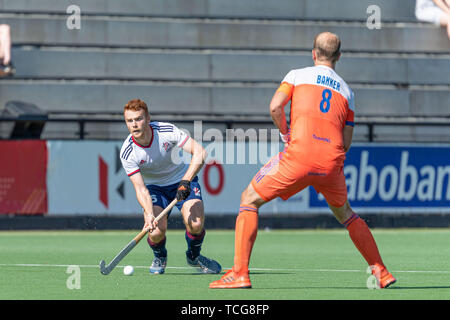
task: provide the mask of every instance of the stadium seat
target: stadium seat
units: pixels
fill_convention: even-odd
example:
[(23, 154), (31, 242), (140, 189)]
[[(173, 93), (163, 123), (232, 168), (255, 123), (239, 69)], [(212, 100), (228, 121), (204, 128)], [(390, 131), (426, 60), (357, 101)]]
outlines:
[[(261, 52), (245, 53), (222, 50), (174, 50), (156, 49), (136, 52), (136, 50), (102, 50), (88, 49), (81, 51), (68, 47), (62, 54), (60, 49), (16, 48), (13, 52), (14, 57), (22, 63), (16, 73), (16, 77), (31, 78), (56, 78), (141, 79), (195, 81), (238, 81), (279, 83), (286, 73), (291, 69), (309, 66), (312, 60), (310, 51), (267, 53)], [(430, 55), (421, 55), (404, 58), (401, 54), (384, 55), (371, 53), (359, 54), (343, 52), (343, 56), (337, 66), (338, 73), (350, 83), (421, 85), (445, 85), (450, 83), (450, 74), (441, 71), (450, 69), (450, 58), (446, 56), (431, 57), (434, 63), (430, 64)]]
[(70, 30), (66, 28), (66, 16), (55, 17), (43, 15), (26, 18), (4, 18), (2, 22), (11, 25), (12, 37), (16, 43), (35, 44), (129, 47), (212, 48), (263, 49), (288, 49), (292, 50), (309, 49), (316, 34), (327, 30), (339, 34), (345, 49), (349, 51), (398, 52), (449, 52), (449, 45), (445, 31), (433, 26), (413, 24), (405, 26), (403, 24), (387, 23), (379, 30), (369, 30), (364, 22), (331, 22), (305, 21), (278, 21), (250, 20), (241, 22), (234, 19), (218, 20), (167, 18), (146, 18), (138, 19), (124, 18), (92, 17), (88, 16), (83, 18), (81, 30)]
[[(314, 35), (323, 30), (334, 31), (342, 37), (343, 55), (336, 71), (355, 89), (357, 117), (422, 117), (433, 116), (450, 117), (448, 105), (450, 98), (450, 74), (442, 71), (450, 68), (450, 44), (443, 29), (432, 25), (417, 22), (414, 15), (415, 0), (344, 0), (337, 2), (333, 0), (239, 1), (195, 0), (133, 0), (126, 3), (120, 0), (78, 1), (83, 16), (80, 30), (69, 30), (66, 26), (67, 8), (73, 1), (42, 0), (36, 3), (25, 0), (0, 0), (0, 8), (3, 12), (2, 22), (11, 25), (16, 72), (15, 79), (0, 79), (0, 111), (6, 102), (18, 98), (35, 103), (48, 111), (59, 111), (113, 113), (118, 111), (129, 98), (139, 97), (148, 101), (152, 112), (173, 112), (192, 111), (201, 114), (217, 113), (238, 114), (265, 113), (274, 90), (289, 70), (311, 65), (311, 48)], [(374, 31), (367, 28), (368, 6), (377, 4), (381, 10), (382, 28)], [(418, 137), (411, 128), (391, 128), (382, 135), (380, 125), (377, 136), (389, 141), (397, 129), (407, 141), (416, 141)], [(65, 124), (61, 129), (76, 135), (78, 124)], [(367, 127), (356, 130), (356, 138), (364, 140), (367, 135)], [(113, 136), (110, 131), (117, 130), (117, 125), (105, 125), (105, 138)], [(58, 125), (53, 124), (47, 128), (59, 129)]]
[[(274, 0), (248, 0), (244, 2), (240, 0), (230, 0), (226, 1), (214, 0), (136, 0), (124, 2), (120, 0), (78, 0), (77, 3), (85, 14), (134, 15), (139, 15), (173, 17), (245, 17), (277, 19), (348, 20), (365, 20), (367, 16), (367, 9), (370, 5), (377, 4), (382, 12), (383, 21), (415, 21), (414, 10), (415, 0), (379, 0), (375, 2), (371, 0), (342, 0), (338, 2), (334, 0), (305, 0), (301, 1), (295, 0), (278, 1)], [(60, 0), (56, 2), (52, 0), (42, 0), (36, 2), (25, 0), (3, 0), (0, 4), (0, 9), (24, 12), (65, 12), (67, 7), (73, 4), (72, 0)]]

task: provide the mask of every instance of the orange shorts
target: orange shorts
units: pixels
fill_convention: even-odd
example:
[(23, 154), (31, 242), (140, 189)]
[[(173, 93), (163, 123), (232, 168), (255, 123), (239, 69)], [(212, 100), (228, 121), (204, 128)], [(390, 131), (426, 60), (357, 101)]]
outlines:
[(322, 193), (325, 198), (327, 203), (335, 207), (342, 207), (347, 200), (347, 188), (343, 171), (343, 167), (338, 167), (328, 170), (320, 170), (297, 163), (289, 163), (283, 156), (285, 152), (281, 152), (269, 160), (258, 172), (253, 178), (251, 182), (252, 186), (262, 199), (267, 202), (277, 197), (281, 197), (284, 201), (309, 186), (312, 186), (318, 193)]

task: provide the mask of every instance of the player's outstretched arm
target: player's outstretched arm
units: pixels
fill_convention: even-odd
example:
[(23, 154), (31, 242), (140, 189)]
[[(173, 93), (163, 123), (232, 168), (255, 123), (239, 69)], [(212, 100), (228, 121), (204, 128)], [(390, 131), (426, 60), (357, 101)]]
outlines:
[(203, 147), (196, 141), (192, 138), (188, 138), (190, 139), (183, 145), (182, 149), (186, 152), (190, 153), (192, 156), (191, 162), (182, 180), (191, 181), (199, 172), (203, 166), (205, 162), (207, 157), (207, 153)]
[(150, 194), (144, 182), (142, 175), (139, 172), (129, 177), (134, 187), (136, 192), (136, 196), (139, 203), (144, 210), (144, 217), (145, 223), (144, 228), (148, 226), (153, 224), (154, 219), (153, 210), (153, 205)]

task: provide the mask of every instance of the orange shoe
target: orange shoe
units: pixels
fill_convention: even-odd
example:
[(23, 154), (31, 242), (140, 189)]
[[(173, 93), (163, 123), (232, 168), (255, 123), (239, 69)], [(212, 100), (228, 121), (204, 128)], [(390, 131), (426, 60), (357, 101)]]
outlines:
[(240, 275), (236, 274), (233, 270), (228, 270), (220, 279), (211, 283), (210, 282), (209, 288), (213, 288), (211, 289), (217, 288), (222, 289), (231, 288), (251, 288), (251, 283), (248, 274)]
[(381, 289), (382, 288), (386, 288), (395, 283), (396, 282), (396, 278), (394, 278), (392, 274), (384, 267), (380, 265), (376, 264), (372, 267), (372, 273), (376, 278)]

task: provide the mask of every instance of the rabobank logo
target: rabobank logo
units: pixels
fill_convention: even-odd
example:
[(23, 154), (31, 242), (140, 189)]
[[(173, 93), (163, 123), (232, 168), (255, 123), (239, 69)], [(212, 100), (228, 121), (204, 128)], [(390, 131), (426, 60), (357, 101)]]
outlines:
[[(344, 168), (348, 192), (348, 198), (352, 207), (386, 207), (410, 209), (415, 207), (444, 208), (450, 208), (450, 146), (432, 146), (428, 147), (420, 146), (400, 146), (355, 146), (348, 152)], [(310, 194), (310, 207), (324, 207), (326, 203), (322, 196), (316, 194), (313, 190)]]

